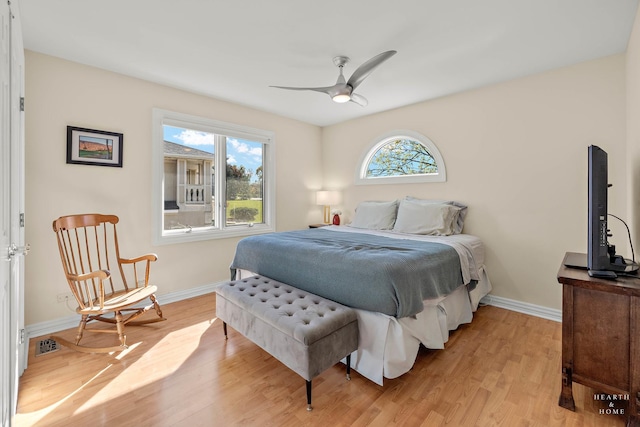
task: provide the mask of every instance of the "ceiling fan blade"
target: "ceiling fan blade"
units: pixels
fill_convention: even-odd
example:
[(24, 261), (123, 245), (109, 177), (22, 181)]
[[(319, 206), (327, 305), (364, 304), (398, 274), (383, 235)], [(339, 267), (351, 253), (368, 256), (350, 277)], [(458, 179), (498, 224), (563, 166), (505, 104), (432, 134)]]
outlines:
[(301, 91), (308, 90), (313, 91), (330, 94), (332, 90), (334, 90), (335, 86), (334, 84), (334, 86), (326, 87), (292, 87), (274, 86), (270, 86), (270, 87), (283, 89), (290, 90), (297, 90)]
[(398, 52), (394, 50), (390, 50), (382, 53), (372, 58), (358, 67), (349, 79), (347, 83), (350, 86), (355, 90), (356, 87), (361, 84), (364, 79), (377, 67), (382, 63), (397, 53)]
[(368, 100), (364, 97), (358, 94), (352, 93), (350, 99), (350, 101), (355, 103), (363, 107), (367, 106), (368, 104)]

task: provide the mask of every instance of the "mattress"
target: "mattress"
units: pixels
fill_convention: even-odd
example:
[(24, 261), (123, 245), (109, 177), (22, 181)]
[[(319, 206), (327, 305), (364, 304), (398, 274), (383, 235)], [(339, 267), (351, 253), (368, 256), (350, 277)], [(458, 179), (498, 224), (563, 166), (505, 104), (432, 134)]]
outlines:
[(422, 311), (422, 300), (451, 294), (460, 284), (474, 285), (477, 280), (476, 262), (467, 241), (460, 238), (449, 239), (419, 238), (424, 236), (373, 233), (366, 230), (347, 227), (328, 227), (324, 228), (274, 233), (249, 237), (241, 240), (238, 244), (231, 268), (249, 270), (348, 306), (391, 315), (400, 318), (414, 315)]

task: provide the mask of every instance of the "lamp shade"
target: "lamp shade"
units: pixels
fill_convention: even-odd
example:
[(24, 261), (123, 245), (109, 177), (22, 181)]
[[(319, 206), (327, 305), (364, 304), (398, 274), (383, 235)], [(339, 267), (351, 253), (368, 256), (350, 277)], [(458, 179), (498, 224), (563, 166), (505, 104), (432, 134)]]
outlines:
[(337, 191), (328, 191), (325, 190), (316, 192), (316, 204), (321, 205), (337, 205), (340, 201), (340, 193)]

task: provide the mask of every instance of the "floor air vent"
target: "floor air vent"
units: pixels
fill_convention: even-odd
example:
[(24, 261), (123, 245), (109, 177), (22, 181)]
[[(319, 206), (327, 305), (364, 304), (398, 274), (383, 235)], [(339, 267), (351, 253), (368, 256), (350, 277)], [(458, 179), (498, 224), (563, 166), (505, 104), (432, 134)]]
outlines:
[(41, 340), (36, 344), (35, 351), (35, 356), (38, 356), (49, 353), (59, 350), (59, 344), (55, 340), (51, 339), (44, 339), (46, 340)]

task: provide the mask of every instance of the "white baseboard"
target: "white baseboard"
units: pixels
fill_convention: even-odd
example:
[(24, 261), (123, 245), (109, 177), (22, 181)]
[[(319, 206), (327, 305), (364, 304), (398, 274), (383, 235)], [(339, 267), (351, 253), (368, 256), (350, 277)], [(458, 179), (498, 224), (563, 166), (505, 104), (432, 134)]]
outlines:
[(562, 322), (562, 311), (557, 309), (553, 309), (546, 307), (505, 298), (491, 295), (487, 295), (481, 299), (480, 303), (494, 306), (542, 318), (558, 322)]
[[(64, 330), (77, 327), (80, 319), (79, 315), (71, 315), (62, 318), (25, 326), (27, 341), (32, 338), (50, 334)], [(199, 296), (213, 292), (218, 283), (213, 283), (185, 290), (162, 295), (158, 295), (158, 299), (161, 304), (166, 304), (175, 302)]]
[[(562, 314), (561, 310), (554, 309), (491, 295), (487, 295), (481, 299), (480, 303), (494, 306), (554, 321), (561, 322), (562, 318)], [(27, 343), (32, 338), (50, 334), (64, 330), (77, 327), (79, 320), (78, 315), (72, 315), (57, 319), (26, 326)], [(162, 295), (157, 295), (162, 304), (167, 304), (199, 296), (213, 292), (218, 283), (213, 283), (193, 288)]]

